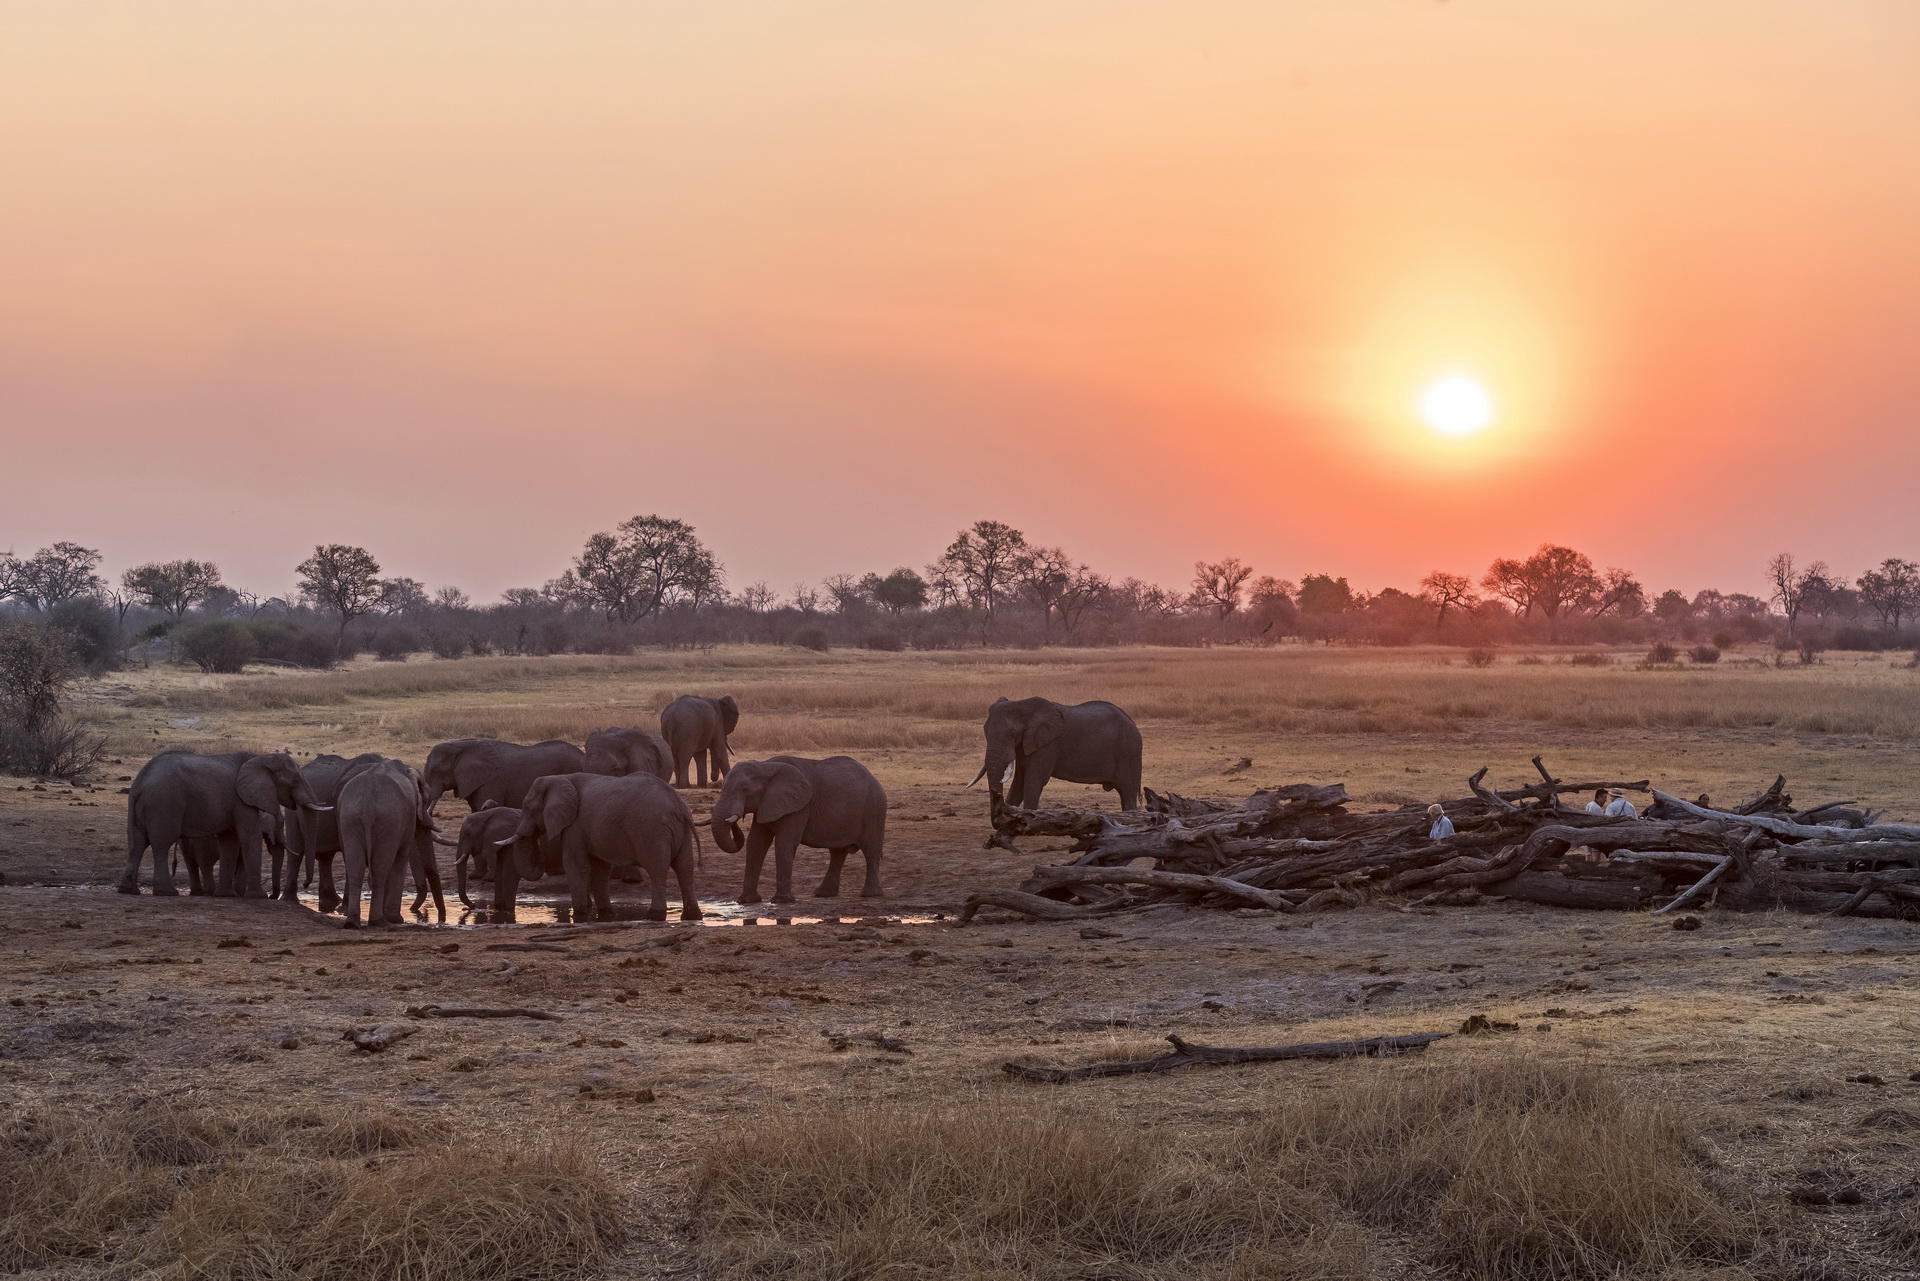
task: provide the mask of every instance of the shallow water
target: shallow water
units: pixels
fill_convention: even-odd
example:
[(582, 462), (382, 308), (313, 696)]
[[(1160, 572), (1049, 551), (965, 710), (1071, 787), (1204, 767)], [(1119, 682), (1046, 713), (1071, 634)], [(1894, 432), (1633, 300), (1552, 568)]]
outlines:
[[(697, 924), (714, 927), (880, 924), (928, 924), (946, 919), (943, 913), (875, 916), (871, 914), (818, 915), (794, 905), (743, 904), (730, 900), (703, 900), (699, 903), (704, 916)], [(481, 886), (482, 893), (474, 896), (476, 907), (467, 908), (454, 899), (448, 901), (448, 927), (565, 925), (574, 923), (570, 896), (563, 892), (521, 891), (513, 915), (497, 919), (490, 905), (491, 886)], [(612, 904), (614, 921), (643, 922), (648, 904), (643, 901), (622, 901), (616, 898)], [(318, 893), (308, 891), (299, 895), (300, 904), (318, 912)], [(410, 915), (415, 921), (433, 925), (431, 904)], [(668, 923), (679, 923), (677, 903), (669, 900)], [(412, 903), (409, 895), (402, 907)]]

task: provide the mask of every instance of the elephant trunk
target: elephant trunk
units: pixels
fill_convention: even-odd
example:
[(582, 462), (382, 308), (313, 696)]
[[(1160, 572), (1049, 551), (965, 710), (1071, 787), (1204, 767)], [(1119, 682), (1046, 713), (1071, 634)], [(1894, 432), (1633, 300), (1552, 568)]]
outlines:
[[(1004, 780), (1011, 762), (1011, 749), (997, 745), (990, 745), (986, 754), (984, 768), (990, 793), (990, 813), (998, 814), (1004, 806)], [(1015, 797), (1015, 803), (1019, 805), (1021, 798)]]
[(474, 906), (468, 895), (467, 889), (469, 856), (468, 852), (464, 851), (455, 860), (457, 896), (460, 902), (470, 909)]
[(739, 853), (744, 846), (745, 838), (737, 820), (723, 818), (717, 813), (711, 818), (710, 829), (715, 843), (722, 852), (730, 854)]

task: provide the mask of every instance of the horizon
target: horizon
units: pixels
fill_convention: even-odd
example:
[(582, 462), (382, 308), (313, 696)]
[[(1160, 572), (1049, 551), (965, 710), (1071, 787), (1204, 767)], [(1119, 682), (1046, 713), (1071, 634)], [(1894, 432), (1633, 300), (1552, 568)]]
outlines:
[[(386, 571), (487, 598), (558, 575), (591, 533), (649, 511), (691, 522), (740, 588), (926, 565), (965, 524), (999, 518), (1112, 576), (1183, 586), (1195, 561), (1234, 556), (1277, 578), (1325, 571), (1373, 591), (1561, 543), (1636, 573), (1648, 590), (1765, 592), (1766, 558), (1784, 550), (1848, 576), (1920, 549), (1920, 515), (1904, 497), (1920, 448), (1910, 334), (1920, 332), (1920, 8), (1887, 0), (1816, 9), (1781, 1), (1540, 7), (1517, 0), (1379, 0), (1280, 7), (1227, 0), (1175, 15), (1067, 0), (912, 12), (868, 1), (716, 11), (439, 3), (270, 12), (232, 0), (195, 0), (157, 12), (126, 3), (10, 14), (0, 105), (15, 183), (0, 217), (0, 431), (8, 509), (0, 540), (23, 554), (63, 538), (103, 550), (107, 577), (146, 560), (211, 559), (233, 585), (280, 593), (315, 543), (364, 545)], [(1450, 378), (1485, 389), (1491, 421), (1435, 422), (1423, 405)]]

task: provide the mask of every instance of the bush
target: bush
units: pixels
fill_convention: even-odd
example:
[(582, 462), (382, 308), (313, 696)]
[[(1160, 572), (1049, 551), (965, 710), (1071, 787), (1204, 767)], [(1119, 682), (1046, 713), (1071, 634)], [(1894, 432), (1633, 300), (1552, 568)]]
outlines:
[(1731, 649), (1735, 646), (1736, 640), (1732, 633), (1724, 630), (1714, 632), (1709, 638), (1712, 645), (1717, 649), (1724, 651)]
[(0, 771), (41, 778), (72, 780), (91, 772), (106, 757), (107, 739), (64, 719), (55, 719), (31, 730), (15, 725), (0, 726)]
[(1709, 645), (1702, 645), (1691, 648), (1688, 652), (1689, 657), (1692, 662), (1698, 664), (1709, 664), (1718, 662), (1721, 657), (1721, 650)]
[(1489, 668), (1495, 663), (1495, 652), (1489, 648), (1469, 648), (1465, 653), (1465, 660), (1468, 666), (1474, 668)]
[(1811, 665), (1819, 661), (1819, 655), (1827, 648), (1822, 640), (1810, 638), (1801, 642), (1798, 648), (1798, 655), (1801, 665)]
[(1569, 657), (1567, 661), (1569, 665), (1583, 667), (1604, 667), (1611, 665), (1611, 660), (1607, 655), (1598, 653), (1581, 653)]
[(243, 624), (254, 638), (261, 659), (308, 669), (325, 669), (335, 664), (335, 637), (331, 630), (322, 626), (298, 626), (285, 620), (263, 619)]
[(179, 653), (206, 673), (232, 674), (241, 672), (247, 663), (258, 657), (260, 648), (249, 625), (230, 620), (214, 620), (185, 625), (176, 629), (173, 641)]
[(404, 662), (410, 654), (419, 647), (419, 639), (409, 628), (399, 624), (389, 624), (376, 630), (371, 637), (371, 647), (378, 661), (395, 662)]
[(0, 626), (0, 723), (33, 733), (57, 718), (65, 690), (81, 675), (69, 638), (61, 631), (24, 621)]
[(93, 674), (116, 669), (121, 665), (122, 639), (118, 619), (112, 610), (94, 598), (82, 597), (63, 602), (50, 610), (49, 621), (52, 627), (66, 634), (71, 652), (85, 670)]
[(1673, 646), (1664, 642), (1655, 644), (1647, 653), (1645, 661), (1650, 665), (1669, 665), (1677, 662), (1679, 654), (1678, 650)]
[(817, 624), (809, 624), (798, 629), (792, 634), (791, 644), (818, 652), (827, 652), (831, 649), (828, 635), (824, 627)]
[(863, 647), (869, 650), (891, 652), (898, 652), (904, 649), (904, 642), (898, 634), (890, 631), (872, 631), (863, 638)]

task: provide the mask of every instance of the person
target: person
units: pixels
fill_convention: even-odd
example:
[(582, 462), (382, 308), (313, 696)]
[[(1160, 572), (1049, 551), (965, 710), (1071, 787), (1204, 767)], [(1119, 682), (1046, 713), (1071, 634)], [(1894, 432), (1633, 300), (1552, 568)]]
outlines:
[(1432, 803), (1427, 810), (1427, 814), (1432, 823), (1429, 833), (1429, 840), (1439, 840), (1452, 837), (1456, 834), (1454, 825), (1445, 814), (1442, 805)]
[(1602, 816), (1606, 814), (1610, 796), (1608, 789), (1601, 788), (1594, 791), (1593, 798), (1585, 807), (1585, 812), (1590, 815)]
[(1627, 798), (1625, 792), (1619, 789), (1612, 789), (1611, 794), (1614, 798), (1605, 810), (1605, 814), (1610, 817), (1638, 818), (1638, 810)]

